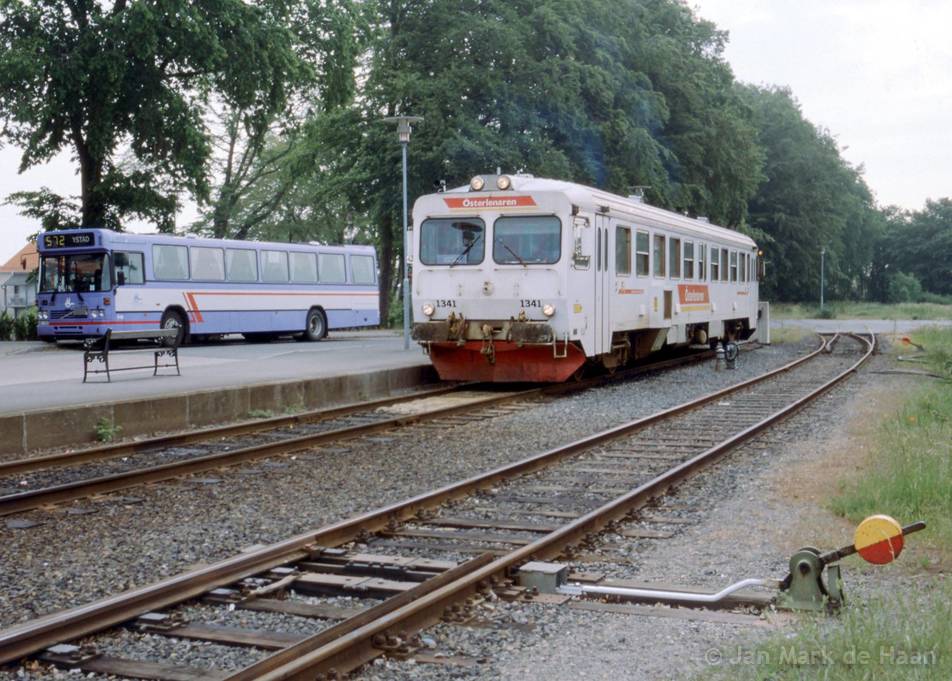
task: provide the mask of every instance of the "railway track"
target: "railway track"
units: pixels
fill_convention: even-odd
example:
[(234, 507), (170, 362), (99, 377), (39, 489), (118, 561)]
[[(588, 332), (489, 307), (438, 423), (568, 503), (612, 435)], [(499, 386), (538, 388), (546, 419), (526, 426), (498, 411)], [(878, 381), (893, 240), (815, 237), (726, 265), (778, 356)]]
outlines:
[[(656, 414), (401, 502), (152, 585), (0, 631), (0, 664), (26, 657), (88, 673), (159, 679), (336, 679), (381, 654), (437, 662), (420, 650), (416, 633), (440, 620), (471, 624), (484, 600), (531, 597), (531, 592), (511, 584), (512, 571), (527, 561), (549, 559), (584, 560), (584, 553), (607, 528), (615, 536), (639, 537), (639, 529), (625, 529), (640, 508), (734, 448), (793, 413), (850, 375), (873, 353), (876, 340), (855, 335), (846, 351), (837, 335), (826, 337), (814, 353), (756, 378)], [(244, 666), (227, 669), (186, 665), (153, 659), (138, 660), (109, 655), (108, 637), (133, 637), (145, 634), (175, 642), (200, 641), (249, 650)], [(194, 621), (210, 614), (194, 605), (226, 611), (266, 613), (320, 623), (312, 633), (280, 632)], [(91, 639), (84, 638), (123, 623), (129, 626)], [(344, 609), (334, 596), (357, 597)], [(83, 646), (62, 645), (80, 639)]]
[(505, 391), (497, 386), (462, 385), (444, 386), (410, 394), (286, 416), (274, 417), (129, 442), (0, 463), (0, 517), (153, 483), (215, 470), (264, 458), (293, 455), (311, 449), (439, 419), (482, 420), (530, 405), (532, 400), (576, 392), (649, 372), (711, 358), (711, 352), (697, 352), (646, 364), (611, 375), (598, 376), (574, 383)]

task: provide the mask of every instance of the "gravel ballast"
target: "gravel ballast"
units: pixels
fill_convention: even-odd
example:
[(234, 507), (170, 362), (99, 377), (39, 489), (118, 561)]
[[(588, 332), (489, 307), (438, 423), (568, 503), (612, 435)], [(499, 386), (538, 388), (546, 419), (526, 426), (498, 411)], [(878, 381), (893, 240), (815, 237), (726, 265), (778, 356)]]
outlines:
[(816, 346), (810, 338), (799, 346), (773, 346), (742, 354), (738, 370), (714, 372), (712, 362), (672, 370), (555, 400), (541, 401), (530, 408), (475, 423), (401, 431), (308, 454), (229, 469), (195, 479), (130, 490), (122, 500), (107, 497), (74, 505), (97, 512), (70, 516), (64, 510), (32, 512), (22, 517), (43, 524), (28, 530), (0, 529), (4, 539), (0, 557), (0, 626), (6, 626), (173, 575), (199, 561), (206, 563), (225, 558), (252, 544), (268, 543), (422, 492), (685, 401), (785, 363)]

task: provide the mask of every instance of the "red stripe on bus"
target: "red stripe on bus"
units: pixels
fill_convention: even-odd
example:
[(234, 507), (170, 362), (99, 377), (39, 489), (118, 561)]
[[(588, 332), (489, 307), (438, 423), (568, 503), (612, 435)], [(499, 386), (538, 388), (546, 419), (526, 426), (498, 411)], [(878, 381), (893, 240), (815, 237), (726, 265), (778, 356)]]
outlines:
[(88, 325), (107, 326), (118, 325), (141, 324), (159, 324), (159, 321), (141, 320), (143, 321), (79, 321), (67, 322), (57, 321), (48, 323), (49, 326), (84, 326)]

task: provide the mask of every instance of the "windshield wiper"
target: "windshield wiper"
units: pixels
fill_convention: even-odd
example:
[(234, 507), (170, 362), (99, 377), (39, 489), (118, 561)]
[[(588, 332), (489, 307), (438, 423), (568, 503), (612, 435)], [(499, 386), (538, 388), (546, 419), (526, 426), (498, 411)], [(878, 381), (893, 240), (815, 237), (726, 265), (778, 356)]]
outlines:
[(503, 246), (523, 267), (527, 267), (527, 263), (507, 244), (501, 239), (497, 237), (497, 242), (503, 245)]
[(481, 237), (477, 236), (471, 243), (467, 245), (464, 249), (457, 257), (449, 266), (451, 267), (456, 265), (460, 263), (477, 243)]

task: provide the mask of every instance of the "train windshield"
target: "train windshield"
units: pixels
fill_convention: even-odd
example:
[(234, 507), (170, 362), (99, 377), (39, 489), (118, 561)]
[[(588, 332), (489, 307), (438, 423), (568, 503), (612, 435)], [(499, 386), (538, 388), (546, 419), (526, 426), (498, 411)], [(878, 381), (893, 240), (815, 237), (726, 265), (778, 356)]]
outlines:
[(485, 223), (479, 218), (435, 218), (426, 220), (421, 224), (420, 241), (420, 261), (426, 265), (477, 265), (483, 261), (485, 248)]
[(496, 220), (494, 227), (493, 259), (500, 264), (554, 264), (560, 259), (561, 243), (561, 222), (556, 216), (526, 216), (524, 217), (501, 217)]
[(41, 264), (40, 291), (49, 293), (58, 292), (93, 292), (111, 290), (111, 280), (108, 256), (104, 253), (93, 254), (47, 255), (43, 257)]

